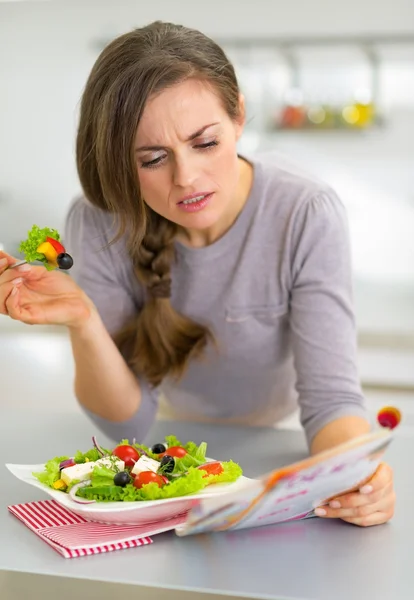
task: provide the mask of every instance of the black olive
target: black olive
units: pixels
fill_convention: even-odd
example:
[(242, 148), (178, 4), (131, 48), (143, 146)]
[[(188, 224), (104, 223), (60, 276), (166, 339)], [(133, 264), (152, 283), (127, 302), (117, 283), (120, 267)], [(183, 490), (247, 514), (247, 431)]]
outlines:
[(151, 452), (155, 454), (160, 454), (166, 451), (166, 447), (165, 445), (161, 443), (156, 443), (158, 444), (153, 445), (151, 449)]
[(117, 473), (114, 477), (114, 484), (118, 486), (124, 487), (131, 481), (131, 477), (129, 473), (125, 471), (124, 471)]
[(57, 257), (57, 263), (60, 269), (65, 270), (69, 270), (73, 265), (73, 259), (69, 254), (65, 253), (60, 253)]
[(167, 473), (171, 473), (174, 469), (175, 463), (174, 457), (173, 457), (169, 455), (166, 455), (161, 459), (160, 464), (163, 472)]

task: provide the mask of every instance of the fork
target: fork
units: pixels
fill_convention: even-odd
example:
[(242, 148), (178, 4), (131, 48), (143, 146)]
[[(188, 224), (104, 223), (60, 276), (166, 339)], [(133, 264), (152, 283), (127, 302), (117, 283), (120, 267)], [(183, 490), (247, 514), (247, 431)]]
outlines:
[(27, 262), (26, 260), (22, 260), (22, 261), (16, 263), (12, 265), (9, 265), (6, 270), (16, 268), (23, 265), (23, 264), (27, 264)]

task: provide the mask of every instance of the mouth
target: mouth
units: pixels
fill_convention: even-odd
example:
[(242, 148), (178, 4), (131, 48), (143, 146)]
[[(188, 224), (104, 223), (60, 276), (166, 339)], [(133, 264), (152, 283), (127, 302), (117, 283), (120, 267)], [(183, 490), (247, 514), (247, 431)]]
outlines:
[(194, 194), (187, 196), (177, 203), (179, 205), (188, 205), (195, 204), (199, 202), (201, 202), (212, 195), (211, 191), (210, 193), (200, 193)]
[(183, 211), (187, 213), (194, 213), (199, 212), (209, 205), (211, 199), (214, 193), (210, 192), (211, 193), (200, 193), (191, 195), (184, 198), (177, 204), (178, 208)]

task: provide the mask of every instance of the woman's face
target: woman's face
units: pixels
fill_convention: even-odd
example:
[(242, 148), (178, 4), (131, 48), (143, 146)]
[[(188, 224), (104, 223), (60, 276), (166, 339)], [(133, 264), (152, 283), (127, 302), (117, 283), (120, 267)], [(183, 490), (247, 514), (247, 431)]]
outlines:
[(231, 210), (239, 179), (239, 163), (236, 146), (243, 129), (243, 116), (237, 123), (228, 116), (218, 96), (209, 87), (197, 80), (188, 80), (160, 93), (149, 100), (144, 110), (135, 138), (135, 156), (142, 196), (149, 207), (162, 216), (186, 229), (204, 230), (216, 226)]

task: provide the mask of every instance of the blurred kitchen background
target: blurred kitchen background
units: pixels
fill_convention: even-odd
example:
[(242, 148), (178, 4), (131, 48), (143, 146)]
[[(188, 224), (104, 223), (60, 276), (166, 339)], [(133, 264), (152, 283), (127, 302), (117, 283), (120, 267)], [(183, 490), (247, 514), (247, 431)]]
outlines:
[[(348, 209), (353, 255), (361, 379), (373, 409), (390, 401), (414, 411), (414, 0), (312, 0), (209, 0), (208, 4), (185, 0), (161, 0), (151, 3), (130, 0), (0, 1), (0, 246), (13, 254), (33, 223), (62, 229), (68, 204), (80, 190), (74, 163), (74, 143), (79, 102), (84, 83), (99, 52), (112, 37), (156, 19), (174, 21), (200, 29), (220, 42), (233, 60), (246, 98), (249, 122), (239, 150), (250, 151), (273, 149), (329, 182), (338, 191)], [(22, 326), (0, 315), (0, 403), (14, 404), (18, 408), (26, 402), (48, 409), (77, 410), (72, 391), (73, 370), (67, 336), (60, 330)]]

